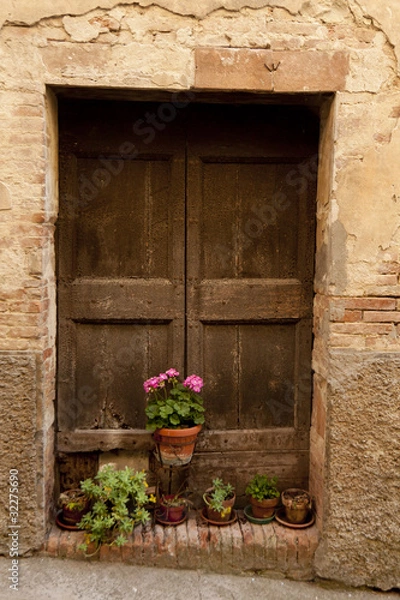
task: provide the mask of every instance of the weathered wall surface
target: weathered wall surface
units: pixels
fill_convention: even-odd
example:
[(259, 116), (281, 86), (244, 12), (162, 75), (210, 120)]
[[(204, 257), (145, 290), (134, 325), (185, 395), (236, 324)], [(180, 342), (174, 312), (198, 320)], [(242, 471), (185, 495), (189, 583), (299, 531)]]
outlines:
[[(18, 429), (19, 415), (9, 408), (17, 404), (24, 426), (3, 469), (20, 468), (28, 494), (22, 498), (22, 513), (27, 522), (24, 549), (40, 546), (52, 490), (55, 353), (54, 223), (57, 216), (57, 175), (56, 100), (46, 87), (59, 85), (150, 89), (242, 89), (297, 93), (310, 90), (336, 91), (335, 102), (324, 108), (317, 215), (317, 274), (316, 278), (313, 423), (311, 433), (311, 487), (316, 497), (322, 541), (316, 566), (318, 574), (358, 585), (400, 586), (400, 559), (396, 533), (400, 528), (400, 514), (394, 510), (399, 497), (399, 440), (400, 272), (400, 187), (398, 174), (400, 98), (399, 84), (400, 6), (397, 0), (381, 3), (371, 0), (206, 0), (202, 2), (170, 0), (123, 2), (108, 0), (44, 0), (40, 2), (4, 0), (0, 7), (0, 339), (3, 406), (2, 452), (7, 454)], [(281, 65), (268, 81), (255, 77), (258, 52), (269, 52), (268, 59)], [(7, 503), (7, 489), (1, 488), (2, 526)], [(326, 67), (333, 56), (340, 57), (340, 72)], [(243, 68), (248, 59), (253, 70)]]
[(325, 535), (317, 556), (318, 569), (324, 577), (336, 577), (339, 572), (344, 580), (349, 579), (356, 585), (363, 585), (367, 573), (370, 584), (380, 587), (398, 586), (399, 552), (399, 531), (397, 518), (400, 484), (398, 477), (400, 450), (400, 426), (398, 414), (398, 394), (400, 387), (400, 358), (398, 354), (359, 354), (356, 358), (352, 352), (334, 352), (330, 364), (328, 403), (328, 415), (329, 429), (327, 451), (329, 494)]

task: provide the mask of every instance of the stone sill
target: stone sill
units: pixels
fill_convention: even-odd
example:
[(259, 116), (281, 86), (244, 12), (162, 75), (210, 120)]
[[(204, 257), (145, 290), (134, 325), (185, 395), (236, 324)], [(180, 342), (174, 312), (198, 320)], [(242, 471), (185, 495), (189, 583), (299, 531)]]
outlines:
[(83, 540), (83, 532), (61, 530), (56, 524), (52, 525), (47, 535), (41, 554), (52, 557), (88, 560), (110, 561), (152, 567), (194, 569), (223, 573), (239, 574), (255, 572), (266, 575), (274, 573), (293, 579), (306, 581), (314, 578), (313, 562), (319, 539), (318, 530), (315, 525), (304, 529), (292, 529), (281, 525), (275, 521), (265, 525), (253, 525), (246, 520), (242, 511), (238, 509), (238, 521), (234, 524), (221, 527), (207, 525), (193, 509), (185, 523), (174, 527), (166, 527), (156, 524), (136, 527), (126, 544), (122, 548), (103, 546), (95, 556), (89, 559), (77, 548)]

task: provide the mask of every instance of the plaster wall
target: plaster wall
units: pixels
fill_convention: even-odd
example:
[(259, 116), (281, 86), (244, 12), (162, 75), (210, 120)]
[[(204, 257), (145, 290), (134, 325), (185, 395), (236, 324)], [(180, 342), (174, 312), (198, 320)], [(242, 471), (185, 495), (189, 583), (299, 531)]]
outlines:
[[(83, 0), (43, 0), (39, 2), (4, 0), (0, 7), (0, 298), (1, 404), (4, 417), (0, 435), (4, 475), (16, 467), (21, 473), (20, 520), (26, 524), (19, 546), (22, 553), (40, 548), (52, 502), (56, 311), (54, 265), (54, 226), (57, 216), (57, 100), (52, 90), (58, 86), (124, 89), (195, 90), (241, 90), (268, 93), (334, 92), (334, 100), (323, 103), (317, 217), (316, 282), (313, 367), (315, 372), (311, 445), (311, 488), (316, 498), (321, 541), (315, 565), (316, 574), (356, 585), (370, 585), (387, 589), (400, 586), (399, 512), (395, 510), (400, 496), (399, 465), (400, 255), (400, 185), (398, 176), (400, 97), (399, 80), (400, 6), (396, 0), (378, 3), (374, 0), (206, 0), (202, 2)], [(0, 490), (1, 551), (8, 553), (8, 489)]]

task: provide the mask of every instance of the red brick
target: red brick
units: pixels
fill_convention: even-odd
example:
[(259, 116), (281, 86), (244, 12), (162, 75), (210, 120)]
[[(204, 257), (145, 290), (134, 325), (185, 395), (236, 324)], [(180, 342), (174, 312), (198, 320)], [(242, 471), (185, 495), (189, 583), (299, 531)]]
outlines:
[(58, 554), (59, 557), (66, 558), (68, 553), (70, 557), (72, 553), (70, 550), (70, 546), (73, 545), (73, 540), (71, 537), (73, 534), (72, 535), (70, 531), (62, 531), (61, 535), (59, 539)]
[(131, 548), (131, 559), (135, 554), (135, 564), (147, 564), (148, 566), (153, 565), (156, 554), (154, 540), (153, 529), (150, 525), (143, 528), (142, 535), (142, 551), (139, 556), (136, 545), (135, 548), (135, 553), (133, 553)]
[(375, 277), (375, 284), (381, 286), (392, 286), (397, 284), (397, 275), (381, 275)]
[(276, 522), (273, 524), (276, 535), (276, 553), (278, 569), (280, 571), (286, 573), (287, 567), (287, 542), (284, 536), (285, 526), (281, 525)]
[(400, 270), (400, 264), (396, 261), (391, 261), (393, 262), (388, 262), (382, 263), (379, 267), (379, 272), (382, 274), (398, 274)]
[(332, 333), (348, 335), (384, 335), (389, 334), (392, 330), (391, 324), (371, 323), (366, 323), (352, 323), (348, 324), (336, 323), (331, 325), (331, 329)]
[(181, 525), (176, 527), (176, 549), (177, 565), (182, 568), (196, 569), (201, 566), (198, 561), (198, 546), (196, 542), (192, 547), (190, 544), (190, 539), (188, 530), (189, 522), (196, 521), (193, 518), (188, 520)]
[(368, 322), (383, 323), (400, 323), (400, 312), (394, 311), (364, 311), (364, 321)]
[(288, 570), (298, 567), (298, 542), (297, 538), (298, 534), (297, 530), (286, 528), (284, 534), (286, 545), (286, 562)]
[(166, 567), (174, 568), (178, 567), (177, 555), (176, 544), (176, 529), (182, 526), (172, 526), (170, 527), (164, 527), (164, 549), (162, 559), (163, 557), (162, 565)]
[(277, 567), (276, 552), (276, 533), (274, 528), (271, 523), (267, 525), (263, 526), (265, 539), (264, 550), (265, 566), (264, 568), (270, 569), (274, 569)]
[(300, 567), (310, 568), (312, 564), (312, 560), (313, 556), (312, 556), (310, 540), (305, 530), (298, 534), (297, 541), (297, 545), (298, 553), (297, 562)]
[(61, 532), (60, 528), (55, 525), (53, 525), (49, 533), (45, 546), (45, 553), (51, 556), (56, 557), (58, 556), (59, 540), (60, 540)]
[(209, 545), (209, 529), (207, 525), (201, 524), (200, 524), (198, 528), (199, 546), (200, 550), (202, 551), (206, 550), (208, 553)]
[(363, 315), (362, 311), (356, 310), (345, 310), (343, 318), (343, 322), (358, 322), (362, 320), (362, 315)]
[(79, 545), (83, 543), (85, 535), (83, 531), (76, 531), (71, 535), (66, 553), (66, 558), (83, 558), (83, 554), (81, 550), (79, 550)]
[[(243, 541), (242, 532), (238, 522), (233, 526), (232, 525), (231, 530), (232, 556), (232, 563), (233, 567), (241, 569), (244, 561), (243, 545)], [(241, 518), (241, 515), (238, 517)]]
[(253, 553), (252, 559), (255, 569), (263, 569), (265, 565), (265, 559), (264, 550), (265, 540), (263, 530), (263, 526), (253, 524), (251, 525), (252, 535), (252, 541)]
[(121, 562), (122, 556), (121, 547), (114, 545), (103, 544), (100, 549), (100, 557), (99, 555), (100, 560), (104, 560), (110, 562)]
[(209, 525), (209, 566), (213, 568), (218, 570), (222, 565), (222, 543), (221, 538), (222, 532), (220, 526)]
[(396, 300), (391, 298), (365, 297), (359, 298), (352, 298), (344, 299), (344, 304), (347, 309), (372, 310), (394, 310), (396, 307)]

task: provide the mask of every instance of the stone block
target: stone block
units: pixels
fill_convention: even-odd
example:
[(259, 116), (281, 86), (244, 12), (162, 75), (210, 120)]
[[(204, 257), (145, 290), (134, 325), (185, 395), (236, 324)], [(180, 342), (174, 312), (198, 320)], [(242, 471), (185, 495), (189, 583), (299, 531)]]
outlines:
[(324, 534), (316, 556), (317, 574), (324, 573), (324, 577), (342, 581), (348, 585), (367, 585), (387, 589), (398, 586), (400, 579), (400, 550), (398, 542), (398, 532), (400, 528), (400, 515), (398, 509), (398, 478), (391, 475), (398, 471), (398, 458), (400, 454), (400, 439), (398, 434), (400, 426), (399, 394), (400, 384), (400, 352), (386, 353), (361, 353), (337, 350), (331, 353), (330, 375), (328, 381), (328, 399), (330, 420), (327, 441), (330, 459), (328, 476), (325, 481), (324, 492), (329, 500), (329, 512), (324, 515)]
[[(18, 545), (20, 554), (41, 545), (44, 535), (44, 517), (37, 504), (37, 479), (36, 470), (37, 450), (35, 440), (36, 428), (37, 381), (38, 377), (35, 354), (27, 352), (0, 352), (0, 404), (2, 408), (2, 425), (0, 433), (0, 446), (2, 450), (2, 459), (0, 469), (0, 477), (3, 484), (0, 493), (0, 505), (6, 509), (0, 512), (0, 529), (2, 533), (0, 539), (0, 551), (8, 553), (10, 540), (7, 535), (9, 525), (18, 524), (22, 527)], [(17, 523), (10, 521), (10, 512), (9, 483), (11, 471), (17, 473), (19, 493), (13, 495), (18, 497), (18, 510)]]
[(344, 88), (348, 69), (348, 58), (346, 52), (335, 52), (331, 53), (315, 51), (275, 51), (267, 50), (234, 48), (236, 49), (197, 48), (195, 55), (196, 74), (195, 79), (195, 87), (202, 89), (219, 89), (250, 90), (284, 92), (315, 92), (340, 90)]

